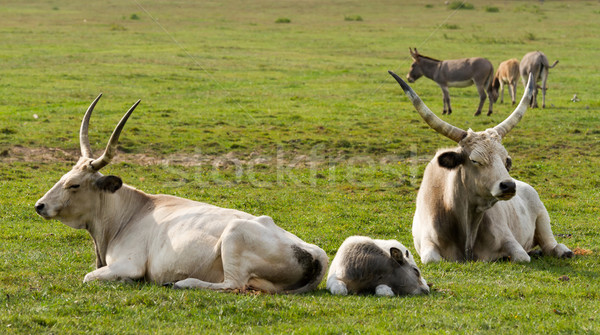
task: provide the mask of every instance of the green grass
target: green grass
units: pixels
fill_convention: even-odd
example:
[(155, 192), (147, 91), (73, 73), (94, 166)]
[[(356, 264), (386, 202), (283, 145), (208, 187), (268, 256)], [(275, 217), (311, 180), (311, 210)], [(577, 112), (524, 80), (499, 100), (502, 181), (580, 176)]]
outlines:
[[(600, 147), (599, 65), (600, 24), (596, 2), (493, 3), (502, 16), (488, 10), (486, 1), (470, 1), (473, 10), (449, 11), (446, 5), (427, 6), (418, 1), (283, 2), (279, 1), (165, 2), (102, 2), (51, 1), (5, 1), (0, 12), (0, 91), (0, 333), (228, 333), (232, 332), (373, 333), (599, 333), (600, 221)], [(535, 186), (548, 209), (558, 241), (592, 253), (569, 260), (535, 259), (529, 264), (493, 263), (449, 263), (421, 266), (424, 277), (435, 286), (430, 296), (401, 298), (332, 297), (323, 289), (300, 296), (243, 295), (196, 291), (177, 291), (148, 284), (95, 283), (82, 285), (83, 276), (94, 268), (93, 244), (86, 232), (73, 230), (55, 221), (42, 221), (32, 206), (72, 165), (78, 154), (78, 128), (85, 109), (100, 91), (104, 93), (91, 121), (90, 140), (99, 154), (119, 118), (136, 99), (143, 100), (124, 129), (115, 163), (102, 172), (120, 175), (126, 183), (150, 193), (166, 193), (273, 217), (280, 226), (321, 247), (332, 257), (344, 239), (355, 234), (398, 239), (413, 251), (411, 229), (414, 202), (425, 165), (439, 147), (452, 146), (451, 142), (426, 127), (386, 70), (405, 75), (411, 62), (407, 47), (417, 47), (422, 54), (441, 59), (483, 56), (495, 65), (537, 49), (561, 63), (549, 71), (547, 109), (530, 110), (503, 142), (513, 159), (512, 175)], [(475, 87), (450, 90), (454, 113), (447, 119), (458, 127), (480, 130), (498, 124), (513, 110), (510, 104), (495, 104), (492, 117), (473, 117), (478, 99)], [(411, 86), (435, 112), (442, 112), (441, 90), (435, 83), (424, 77)], [(360, 13), (361, 24), (340, 19), (346, 13)], [(279, 18), (287, 18), (291, 24), (276, 24)], [(575, 93), (582, 101), (569, 101)]]

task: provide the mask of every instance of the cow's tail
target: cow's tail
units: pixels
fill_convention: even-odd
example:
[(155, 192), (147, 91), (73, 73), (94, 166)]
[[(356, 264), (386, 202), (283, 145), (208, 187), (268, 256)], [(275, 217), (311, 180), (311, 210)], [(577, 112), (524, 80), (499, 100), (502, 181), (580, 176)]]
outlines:
[(298, 246), (294, 245), (292, 247), (294, 255), (303, 270), (303, 276), (292, 286), (286, 289), (284, 293), (291, 294), (296, 294), (305, 293), (314, 290), (320, 283), (325, 275), (328, 268), (328, 258), (326, 254), (323, 250), (319, 249), (319, 252), (314, 254)]

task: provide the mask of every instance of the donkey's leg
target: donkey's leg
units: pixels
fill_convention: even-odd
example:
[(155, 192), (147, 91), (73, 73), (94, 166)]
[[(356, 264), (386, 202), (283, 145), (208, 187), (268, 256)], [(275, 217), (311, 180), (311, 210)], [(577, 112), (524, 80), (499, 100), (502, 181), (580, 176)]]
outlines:
[(440, 85), (441, 88), (443, 93), (443, 102), (444, 106), (443, 110), (443, 114), (448, 114), (449, 116), (452, 112), (450, 102), (449, 91), (447, 86), (442, 86)]
[(510, 84), (509, 89), (511, 97), (512, 105), (516, 104), (515, 103), (516, 95), (516, 91), (517, 81), (515, 80)]
[[(537, 85), (537, 82), (540, 78), (540, 69), (538, 68), (534, 68), (536, 69), (532, 69), (533, 80), (535, 81), (535, 90), (533, 91), (532, 98), (530, 105), (531, 108), (538, 108), (537, 97), (538, 95), (539, 85)], [(525, 87), (527, 87), (526, 84)]]
[(542, 82), (542, 108), (545, 108), (545, 97), (547, 88), (546, 86), (548, 75), (548, 69), (544, 67), (541, 72)]
[[(483, 85), (478, 85), (477, 88), (480, 98), (480, 100), (476, 113), (473, 115), (477, 116), (481, 114), (481, 111), (487, 97)], [(490, 111), (492, 102), (490, 98)]]
[[(493, 102), (492, 95), (492, 89), (491, 85), (487, 85), (487, 91), (486, 89), (487, 94), (487, 98), (489, 102), (489, 107), (488, 111), (487, 116), (489, 116), (492, 114), (493, 106), (494, 100)], [(484, 97), (483, 102), (485, 102), (485, 98)], [(483, 103), (480, 104), (483, 106)]]

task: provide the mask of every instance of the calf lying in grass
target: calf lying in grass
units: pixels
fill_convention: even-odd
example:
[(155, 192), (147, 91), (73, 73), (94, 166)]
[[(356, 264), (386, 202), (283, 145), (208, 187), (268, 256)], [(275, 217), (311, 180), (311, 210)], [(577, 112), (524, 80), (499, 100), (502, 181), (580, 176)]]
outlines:
[(362, 236), (353, 236), (346, 239), (340, 247), (330, 267), (327, 280), (327, 288), (333, 295), (346, 295), (350, 293), (361, 294), (374, 294), (380, 296), (407, 295), (426, 294), (430, 292), (426, 281), (422, 278), (411, 254), (402, 244), (395, 240), (376, 240)]

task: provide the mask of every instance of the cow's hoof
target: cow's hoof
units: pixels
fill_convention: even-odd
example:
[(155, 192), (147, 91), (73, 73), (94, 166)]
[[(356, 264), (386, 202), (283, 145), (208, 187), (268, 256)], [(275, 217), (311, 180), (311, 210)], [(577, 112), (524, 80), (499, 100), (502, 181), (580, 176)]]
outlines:
[(447, 112), (445, 109), (442, 113), (442, 115), (446, 115), (447, 113)]
[(555, 246), (554, 251), (555, 256), (559, 258), (572, 258), (574, 255), (574, 253), (563, 244), (561, 243)]
[(513, 255), (510, 256), (511, 262), (518, 263), (529, 263), (531, 260), (530, 256), (524, 251), (513, 254)]
[(489, 111), (487, 114), (487, 116), (491, 116), (492, 115), (492, 111)]
[(481, 113), (481, 111), (477, 111), (474, 115), (475, 116), (479, 116)]
[(441, 261), (442, 259), (441, 255), (438, 253), (434, 251), (430, 251), (432, 252), (427, 252), (422, 255), (421, 257), (421, 261), (423, 264), (432, 263), (436, 263)]
[(532, 258), (539, 258), (543, 256), (543, 251), (539, 249), (535, 249), (528, 252), (528, 255)]
[(173, 288), (175, 283), (173, 282), (167, 282), (165, 283), (164, 283), (160, 286), (164, 287)]

